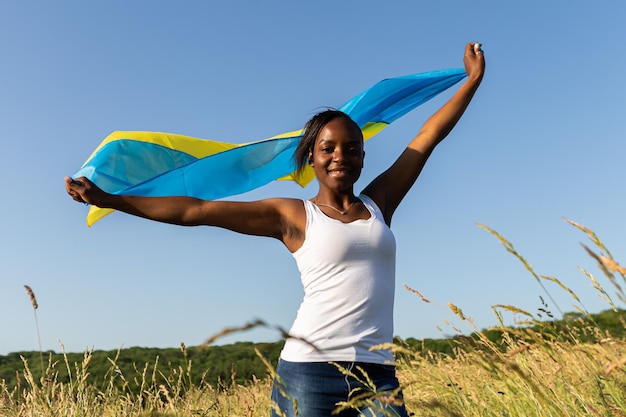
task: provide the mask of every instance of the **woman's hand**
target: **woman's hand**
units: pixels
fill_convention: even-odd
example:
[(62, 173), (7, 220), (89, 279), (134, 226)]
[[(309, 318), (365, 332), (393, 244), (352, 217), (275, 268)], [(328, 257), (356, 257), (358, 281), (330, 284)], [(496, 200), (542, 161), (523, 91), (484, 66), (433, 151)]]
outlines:
[(102, 190), (85, 177), (81, 177), (76, 179), (66, 176), (65, 179), (65, 184), (66, 190), (72, 199), (78, 202), (92, 204), (101, 207), (106, 198), (106, 197), (110, 195)]
[(481, 44), (477, 42), (471, 42), (466, 45), (464, 57), (464, 68), (470, 80), (480, 82), (483, 77), (485, 69), (485, 63), (484, 54), (481, 48)]

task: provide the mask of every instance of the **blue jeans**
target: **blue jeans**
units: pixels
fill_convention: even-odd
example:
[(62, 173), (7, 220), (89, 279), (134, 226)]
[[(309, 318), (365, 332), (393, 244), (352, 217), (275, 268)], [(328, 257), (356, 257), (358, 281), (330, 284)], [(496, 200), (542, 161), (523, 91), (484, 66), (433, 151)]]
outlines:
[[(349, 362), (325, 363), (327, 362), (297, 363), (280, 360), (276, 369), (278, 377), (274, 379), (272, 394), (272, 417), (284, 416), (289, 417), (328, 417), (335, 415), (343, 417), (360, 416), (392, 416), (409, 417), (403, 403), (403, 398), (395, 372), (395, 367), (391, 365), (382, 365), (369, 363)], [(337, 414), (333, 414), (339, 403), (354, 400), (355, 407), (348, 408)], [(341, 367), (348, 375), (341, 372), (337, 365)], [(279, 412), (274, 407), (279, 408)]]

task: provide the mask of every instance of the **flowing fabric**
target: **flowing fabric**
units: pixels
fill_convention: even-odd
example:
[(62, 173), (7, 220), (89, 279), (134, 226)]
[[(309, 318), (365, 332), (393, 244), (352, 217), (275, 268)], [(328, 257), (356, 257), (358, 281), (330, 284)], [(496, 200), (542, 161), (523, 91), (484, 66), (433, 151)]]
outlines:
[[(264, 185), (274, 180), (293, 180), (304, 188), (314, 177), (312, 169), (308, 166), (300, 175), (296, 175), (293, 155), (303, 130), (297, 130), (254, 142), (242, 144), (234, 144), (167, 133), (117, 131), (108, 136), (96, 149), (73, 177), (85, 176), (106, 192), (122, 195), (155, 196), (188, 196), (208, 200), (214, 200), (246, 192)], [(370, 139), (395, 120), (457, 83), (466, 76), (463, 69), (457, 68), (410, 75), (382, 80), (353, 98), (338, 108), (349, 115), (362, 129), (365, 141)], [(86, 220), (89, 226), (114, 210), (91, 206)]]

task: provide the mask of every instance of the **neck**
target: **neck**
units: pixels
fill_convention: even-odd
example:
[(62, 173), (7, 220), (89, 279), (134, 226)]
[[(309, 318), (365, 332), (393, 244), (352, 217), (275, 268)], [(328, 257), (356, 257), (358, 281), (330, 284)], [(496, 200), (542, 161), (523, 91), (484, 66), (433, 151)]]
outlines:
[(352, 207), (358, 200), (353, 194), (349, 196), (344, 196), (338, 199), (337, 198), (331, 199), (326, 200), (318, 195), (313, 199), (313, 203), (320, 207), (327, 207), (345, 216)]
[(334, 190), (322, 187), (318, 191), (318, 192), (314, 198), (321, 202), (329, 202), (338, 204), (345, 203), (349, 203), (355, 199), (356, 197), (353, 191), (352, 187), (348, 188), (344, 190)]

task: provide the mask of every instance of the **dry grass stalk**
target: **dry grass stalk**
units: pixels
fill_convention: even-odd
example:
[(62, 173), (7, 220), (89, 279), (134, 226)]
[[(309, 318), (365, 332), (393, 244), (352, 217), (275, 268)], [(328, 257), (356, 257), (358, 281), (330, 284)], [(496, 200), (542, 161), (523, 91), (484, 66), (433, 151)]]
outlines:
[(24, 285), (24, 287), (26, 290), (28, 295), (29, 295), (33, 308), (36, 310), (38, 309), (38, 305), (36, 297), (33, 291), (30, 286), (26, 285)]
[(622, 359), (616, 362), (612, 363), (611, 363), (605, 368), (604, 372), (605, 376), (610, 374), (617, 369), (626, 366), (626, 357), (623, 357)]
[(412, 288), (405, 284), (403, 284), (404, 288), (409, 291), (417, 295), (423, 302), (430, 303), (430, 300), (426, 298), (418, 291)]
[(600, 259), (605, 266), (610, 270), (614, 272), (617, 272), (621, 274), (625, 274), (626, 276), (626, 268), (620, 265), (614, 260), (602, 255), (601, 254)]
[(460, 319), (465, 320), (465, 317), (461, 309), (455, 305), (449, 302), (448, 301), (448, 305), (452, 312), (458, 316), (459, 316)]
[(33, 309), (36, 327), (36, 330), (38, 338), (39, 349), (40, 355), (40, 360), (42, 376), (44, 372), (43, 355), (40, 332), (38, 323), (37, 310), (39, 306), (34, 292), (30, 286), (24, 285), (26, 291), (30, 298)]
[(242, 326), (225, 328), (221, 331), (209, 337), (200, 347), (206, 348), (212, 344), (218, 339), (222, 337), (233, 333), (240, 332), (252, 329), (261, 326), (268, 326), (265, 322), (261, 320), (255, 320), (255, 321), (247, 323)]

